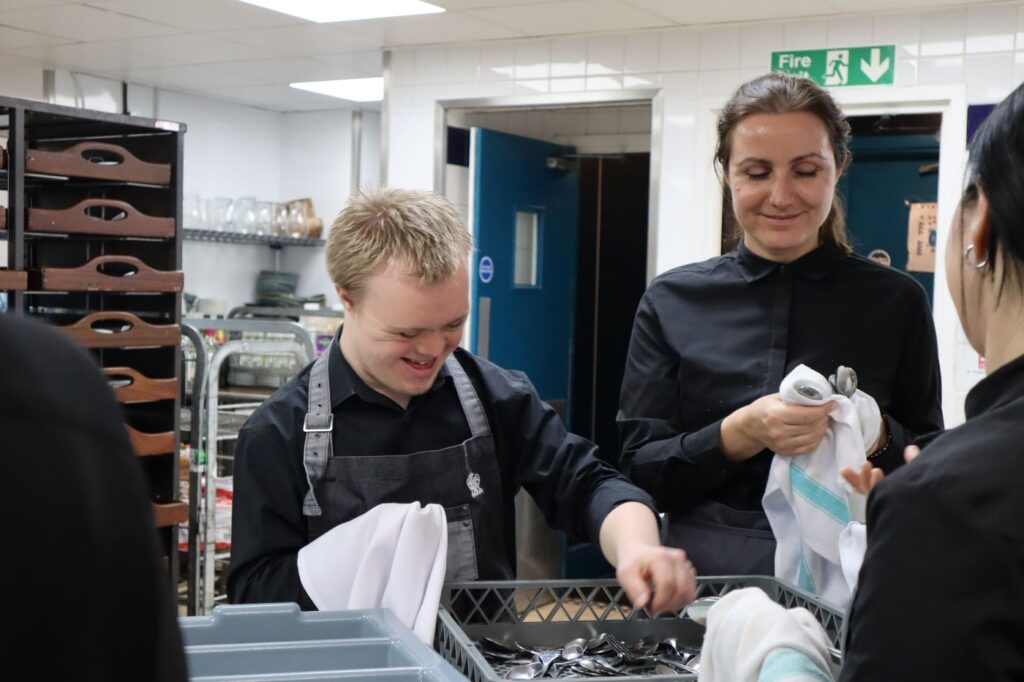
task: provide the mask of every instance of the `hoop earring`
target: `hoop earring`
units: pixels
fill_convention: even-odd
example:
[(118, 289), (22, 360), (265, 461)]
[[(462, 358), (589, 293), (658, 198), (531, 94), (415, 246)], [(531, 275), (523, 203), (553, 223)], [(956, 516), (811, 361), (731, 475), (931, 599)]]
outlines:
[(974, 249), (974, 245), (972, 244), (967, 246), (963, 253), (964, 262), (971, 267), (977, 270), (980, 270), (987, 266), (988, 262), (987, 258), (983, 258), (981, 261), (972, 262), (970, 256)]

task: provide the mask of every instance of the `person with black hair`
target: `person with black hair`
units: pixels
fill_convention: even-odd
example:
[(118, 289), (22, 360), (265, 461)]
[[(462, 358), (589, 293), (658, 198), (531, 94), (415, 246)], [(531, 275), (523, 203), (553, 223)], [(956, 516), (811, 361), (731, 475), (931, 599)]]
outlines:
[(3, 605), (0, 621), (0, 659), (10, 675), (43, 680), (121, 680), (184, 681), (188, 675), (170, 582), (160, 555), (146, 483), (124, 425), (123, 415), (93, 358), (63, 334), (32, 320), (0, 314), (0, 431), (5, 472), (0, 481), (0, 516), (3, 520), (4, 555), (0, 572)]
[(971, 390), (966, 399), (966, 423), (937, 437), (909, 464), (877, 484), (869, 496), (867, 512), (868, 547), (851, 610), (842, 680), (958, 681), (963, 680), (1024, 680), (1024, 453), (1024, 86), (1020, 86), (998, 105), (979, 130), (971, 145), (966, 186), (953, 220), (946, 247), (945, 269), (950, 292), (968, 341), (985, 358), (987, 376)]

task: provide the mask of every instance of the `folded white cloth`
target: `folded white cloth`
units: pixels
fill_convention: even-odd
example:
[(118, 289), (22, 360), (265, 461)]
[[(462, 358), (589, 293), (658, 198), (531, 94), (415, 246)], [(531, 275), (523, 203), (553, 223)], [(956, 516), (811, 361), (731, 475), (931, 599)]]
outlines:
[(362, 515), (331, 530), (298, 551), (298, 571), (301, 583), (312, 601), (321, 610), (340, 610), (387, 607), (426, 643), (432, 646), (441, 590), (446, 570), (447, 536), (446, 516), (443, 507), (434, 503), (421, 508), (418, 502), (407, 504), (380, 504)]
[[(873, 398), (859, 390), (850, 398), (832, 392), (831, 386), (822, 375), (801, 364), (785, 377), (779, 389), (784, 401), (814, 406), (835, 400), (836, 407), (830, 414), (831, 423), (819, 447), (811, 454), (789, 457), (775, 455), (763, 499), (763, 506), (777, 541), (775, 560), (775, 575), (842, 607), (848, 606), (865, 546), (855, 541), (865, 535), (854, 531), (855, 526), (863, 525), (865, 514), (865, 497), (854, 491), (838, 473), (846, 465), (857, 470), (866, 459), (866, 449), (878, 439), (881, 419), (880, 411)], [(840, 537), (845, 531), (851, 539), (840, 556)], [(858, 569), (843, 572), (843, 560)], [(848, 580), (847, 573), (853, 576), (853, 583)]]
[(829, 640), (823, 629), (810, 612), (802, 608), (786, 609), (774, 602), (760, 588), (745, 588), (728, 593), (710, 609), (701, 654), (701, 662), (698, 679), (702, 682), (833, 682), (828, 655)]

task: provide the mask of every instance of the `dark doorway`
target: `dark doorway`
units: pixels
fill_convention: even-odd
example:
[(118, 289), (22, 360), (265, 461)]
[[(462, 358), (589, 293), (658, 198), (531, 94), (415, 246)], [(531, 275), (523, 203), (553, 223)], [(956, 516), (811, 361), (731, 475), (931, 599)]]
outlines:
[(646, 152), (580, 159), (580, 187), (578, 273), (571, 412), (569, 425), (571, 430), (596, 442), (609, 461), (617, 461), (619, 444), (615, 420), (625, 360), (635, 312), (646, 287), (649, 177), (650, 157)]
[[(610, 156), (580, 158), (580, 184), (578, 274), (571, 408), (568, 429), (597, 443), (604, 459), (616, 464), (619, 456), (619, 439), (615, 421), (623, 373), (635, 312), (646, 287), (650, 156), (647, 152)], [(563, 576), (567, 578), (613, 577), (614, 571), (593, 545), (567, 543), (563, 552)]]

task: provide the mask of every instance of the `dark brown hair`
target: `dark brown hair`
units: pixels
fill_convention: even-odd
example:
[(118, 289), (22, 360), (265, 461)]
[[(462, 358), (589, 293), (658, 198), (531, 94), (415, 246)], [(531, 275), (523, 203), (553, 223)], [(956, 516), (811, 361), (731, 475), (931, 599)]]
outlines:
[[(805, 112), (815, 115), (824, 125), (831, 143), (837, 171), (841, 174), (849, 161), (850, 127), (844, 115), (829, 93), (809, 79), (781, 73), (770, 73), (746, 82), (738, 88), (720, 112), (717, 121), (717, 141), (715, 161), (725, 185), (731, 148), (731, 136), (735, 128), (743, 119), (756, 114), (781, 114)], [(821, 228), (821, 240), (837, 247), (847, 254), (853, 253), (841, 204), (837, 193), (833, 198), (831, 209)]]

